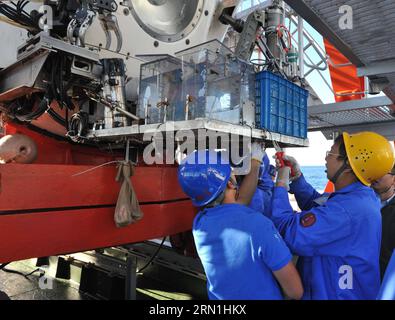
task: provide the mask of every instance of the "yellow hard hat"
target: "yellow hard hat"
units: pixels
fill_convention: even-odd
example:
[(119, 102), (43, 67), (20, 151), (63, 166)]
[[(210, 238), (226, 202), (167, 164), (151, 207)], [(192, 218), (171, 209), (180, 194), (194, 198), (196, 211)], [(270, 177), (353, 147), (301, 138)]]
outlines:
[(353, 171), (359, 180), (364, 184), (368, 186), (377, 179), (379, 179), (389, 172), (390, 172), (394, 165), (395, 161), (394, 151), (389, 141), (382, 136), (376, 133), (367, 131), (353, 134), (343, 133), (344, 142), (347, 155), (350, 164)]

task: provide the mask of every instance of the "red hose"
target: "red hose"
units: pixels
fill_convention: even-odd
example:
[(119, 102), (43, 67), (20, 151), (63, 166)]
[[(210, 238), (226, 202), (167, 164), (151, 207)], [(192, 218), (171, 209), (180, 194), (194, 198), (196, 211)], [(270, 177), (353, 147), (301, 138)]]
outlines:
[(282, 38), (283, 36), (283, 32), (282, 34), (281, 29), (284, 29), (288, 35), (288, 48), (284, 48), (287, 53), (291, 48), (292, 44), (291, 42), (292, 40), (291, 35), (287, 27), (283, 24), (279, 24), (276, 28), (277, 35)]

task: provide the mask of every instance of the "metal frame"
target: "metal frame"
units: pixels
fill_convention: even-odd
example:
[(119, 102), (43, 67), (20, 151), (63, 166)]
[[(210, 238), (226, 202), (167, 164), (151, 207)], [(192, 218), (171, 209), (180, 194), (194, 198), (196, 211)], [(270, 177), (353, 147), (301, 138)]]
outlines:
[(70, 260), (75, 260), (93, 264), (101, 268), (121, 275), (125, 277), (125, 300), (136, 300), (136, 289), (137, 277), (136, 273), (137, 267), (137, 261), (136, 257), (132, 255), (128, 252), (124, 250), (114, 248), (110, 250), (112, 250), (112, 255), (104, 252), (103, 253), (99, 250), (95, 252), (85, 252), (73, 254), (66, 256), (66, 259)]
[(304, 49), (304, 36), (303, 32), (304, 28), (303, 23), (303, 18), (300, 16), (298, 16), (298, 22), (297, 27), (298, 35), (298, 39), (299, 61), (300, 77), (303, 78), (305, 77), (304, 66), (304, 54), (305, 56)]
[[(393, 129), (395, 126), (395, 118), (393, 121), (381, 122), (382, 121), (368, 123), (369, 127), (369, 131), (374, 131), (381, 134), (390, 140), (395, 140), (395, 134), (393, 133)], [(352, 132), (366, 131), (366, 127), (367, 123), (357, 123), (354, 124), (326, 126), (314, 128), (309, 129), (309, 132), (320, 131), (345, 131), (349, 132), (354, 131)], [(388, 133), (380, 133), (384, 131)]]
[(358, 67), (364, 66), (364, 64), (353, 52), (349, 45), (344, 42), (310, 7), (302, 0), (283, 0), (301, 16), (314, 28), (324, 37), (329, 41), (345, 56), (355, 65)]
[[(99, 268), (125, 277), (125, 300), (136, 300), (137, 269), (145, 265), (153, 256), (159, 245), (153, 241), (147, 241), (145, 242), (137, 243), (123, 246), (100, 249), (95, 251), (88, 251), (64, 255), (62, 257), (69, 261), (86, 263), (94, 265)], [(197, 280), (206, 281), (206, 277), (202, 266), (200, 260), (191, 257), (187, 257), (177, 254), (171, 247), (163, 246), (151, 263), (161, 268), (166, 268), (187, 276)]]
[[(333, 132), (343, 132), (345, 131), (349, 133), (354, 133), (362, 131), (366, 131), (366, 124), (356, 124), (354, 125), (342, 126), (323, 128), (315, 129), (310, 131), (321, 131), (327, 139), (333, 139)], [(394, 129), (395, 125), (395, 120), (384, 123), (383, 122), (369, 123), (369, 130), (380, 134), (385, 137), (390, 141), (395, 140), (395, 133)]]
[(6, 101), (14, 99), (18, 97), (34, 91), (38, 91), (42, 88), (37, 88), (37, 81), (40, 77), (40, 73), (51, 52), (65, 52), (75, 57), (75, 59), (79, 59), (90, 64), (90, 71), (80, 69), (73, 65), (72, 72), (88, 78), (95, 79), (100, 76), (101, 68), (97, 63), (100, 55), (85, 48), (78, 47), (52, 37), (43, 32), (41, 32), (18, 48), (18, 52), (17, 61), (4, 69), (0, 71), (0, 101)]
[(18, 53), (17, 57), (18, 61), (32, 55), (32, 53), (42, 50), (52, 51), (56, 51), (58, 50), (67, 52), (73, 55), (93, 61), (97, 62), (99, 59), (99, 54), (90, 50), (76, 46), (50, 36), (44, 32), (41, 32), (27, 42), (20, 46), (17, 51)]
[[(320, 131), (330, 140), (333, 136), (333, 132), (339, 132), (346, 131), (351, 133), (366, 130), (366, 126), (369, 126), (369, 130), (380, 134), (391, 140), (395, 139), (395, 116), (392, 114), (390, 106), (392, 103), (391, 99), (385, 96), (380, 96), (378, 97), (368, 98), (360, 100), (353, 100), (337, 103), (319, 105), (309, 108), (309, 116), (310, 120), (317, 120), (319, 124), (312, 124), (308, 130), (311, 132)], [(362, 120), (359, 122), (344, 124), (344, 118), (345, 116), (351, 119), (361, 115), (364, 111), (369, 112), (373, 120), (371, 122)], [(329, 115), (331, 122), (326, 119)], [(383, 109), (382, 107), (388, 107), (387, 109)]]
[[(217, 120), (203, 119), (192, 120), (171, 122), (170, 121), (163, 124), (135, 125), (126, 127), (97, 130), (91, 130), (87, 135), (88, 138), (96, 138), (112, 140), (116, 140), (125, 137), (136, 137), (141, 138), (144, 133), (165, 132), (171, 132), (187, 130), (195, 130), (204, 129), (211, 131), (228, 134), (231, 134), (265, 140), (270, 139), (288, 146), (308, 146), (308, 139), (299, 138), (259, 129), (255, 129), (249, 126), (232, 124)], [(147, 141), (148, 144), (151, 141)]]
[(381, 61), (377, 62), (369, 64), (369, 65), (357, 68), (357, 74), (359, 77), (364, 76), (371, 76), (376, 75), (387, 74), (395, 72), (395, 59), (391, 59), (393, 60)]
[(32, 88), (36, 82), (43, 66), (48, 57), (50, 52), (46, 51), (34, 52), (30, 57), (16, 62), (15, 63), (0, 71), (0, 102), (5, 101), (9, 101), (18, 97), (25, 95), (28, 91), (32, 92)]
[[(387, 75), (395, 72), (395, 59), (375, 62), (367, 65), (354, 53), (352, 48), (330, 27), (314, 9), (314, 2), (302, 0), (283, 0), (302, 17), (325, 38), (337, 48), (351, 63), (357, 67), (357, 75), (369, 77), (372, 85), (376, 83), (375, 87), (381, 91), (386, 85), (385, 81), (387, 81), (387, 87), (383, 90), (388, 96), (376, 97), (329, 104), (323, 104), (309, 107), (309, 112), (310, 120), (319, 120), (310, 124), (309, 131), (322, 131), (326, 137), (333, 137), (332, 132), (345, 130), (350, 131), (366, 130), (368, 125), (370, 130), (378, 132), (390, 139), (395, 139), (394, 126), (395, 120), (391, 111), (391, 107), (394, 95), (390, 88), (390, 82), (385, 78), (375, 79), (377, 75)], [(351, 119), (348, 124), (344, 124), (345, 120), (345, 116)], [(379, 81), (384, 82), (381, 86)], [(360, 123), (357, 122), (360, 116)], [(366, 118), (365, 110), (368, 115)], [(382, 108), (384, 106), (390, 109)], [(330, 122), (324, 122), (330, 120)]]
[(378, 96), (380, 97), (375, 97), (358, 100), (352, 100), (343, 102), (327, 104), (318, 105), (309, 107), (308, 110), (309, 116), (314, 115), (319, 115), (319, 114), (335, 112), (353, 110), (358, 109), (362, 109), (381, 106), (387, 106), (392, 104), (392, 100), (385, 96)]

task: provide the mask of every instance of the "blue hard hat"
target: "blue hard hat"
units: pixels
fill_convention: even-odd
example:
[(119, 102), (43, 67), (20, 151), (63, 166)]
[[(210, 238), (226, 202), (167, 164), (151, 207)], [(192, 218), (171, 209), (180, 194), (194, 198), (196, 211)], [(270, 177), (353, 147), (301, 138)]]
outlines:
[(194, 206), (201, 207), (208, 204), (214, 200), (225, 190), (227, 183), (230, 178), (232, 170), (229, 162), (229, 158), (227, 153), (206, 150), (195, 151), (185, 158), (179, 167), (178, 174), (178, 179), (182, 189), (191, 199)]

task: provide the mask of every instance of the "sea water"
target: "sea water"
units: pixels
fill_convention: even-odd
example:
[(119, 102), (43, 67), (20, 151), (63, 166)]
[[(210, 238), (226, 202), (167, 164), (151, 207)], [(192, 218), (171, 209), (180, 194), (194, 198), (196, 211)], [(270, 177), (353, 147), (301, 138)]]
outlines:
[[(301, 170), (307, 182), (315, 188), (317, 192), (322, 193), (323, 193), (325, 188), (328, 181), (327, 179), (325, 170), (326, 170), (325, 166), (303, 166), (302, 165)], [(295, 211), (301, 211), (296, 202), (294, 195), (289, 193), (289, 197), (290, 203), (292, 207)]]
[(307, 182), (315, 188), (318, 192), (322, 193), (324, 190), (328, 181), (325, 170), (326, 170), (326, 166), (303, 166), (302, 165), (301, 170)]

